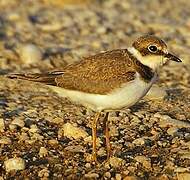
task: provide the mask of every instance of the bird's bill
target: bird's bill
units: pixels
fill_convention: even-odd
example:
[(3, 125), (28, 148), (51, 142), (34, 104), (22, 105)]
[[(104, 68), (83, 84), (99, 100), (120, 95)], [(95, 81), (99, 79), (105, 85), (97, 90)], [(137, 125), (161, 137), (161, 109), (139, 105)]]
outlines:
[(170, 53), (168, 53), (163, 56), (165, 57), (169, 60), (171, 60), (177, 62), (182, 62), (182, 60), (176, 56)]

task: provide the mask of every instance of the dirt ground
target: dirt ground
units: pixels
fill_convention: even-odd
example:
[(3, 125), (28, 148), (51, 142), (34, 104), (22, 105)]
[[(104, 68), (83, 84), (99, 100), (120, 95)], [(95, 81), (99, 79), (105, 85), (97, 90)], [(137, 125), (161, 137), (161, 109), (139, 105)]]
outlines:
[[(190, 52), (190, 1), (185, 0), (171, 1), (158, 0), (154, 1), (144, 0), (125, 0), (121, 1), (115, 0), (96, 1), (90, 0), (83, 1), (47, 0), (34, 1), (30, 0), (0, 0), (0, 75), (0, 132), (0, 180), (7, 179), (78, 179), (155, 180), (190, 180), (190, 174)], [(3, 75), (12, 72), (43, 72), (54, 69), (60, 69), (67, 64), (80, 60), (81, 57), (91, 55), (101, 51), (128, 47), (135, 38), (147, 33), (157, 35), (166, 41), (171, 51), (182, 59), (184, 63), (169, 63), (160, 71), (160, 78), (157, 83), (167, 95), (163, 98), (153, 99), (145, 98), (129, 109), (124, 109), (110, 114), (110, 130), (113, 155), (110, 161), (106, 161), (105, 142), (101, 120), (98, 127), (98, 156), (99, 164), (95, 165), (90, 161), (92, 148), (91, 143), (92, 136), (91, 124), (94, 113), (79, 105), (74, 104), (67, 99), (61, 98), (47, 87), (41, 84), (17, 80), (6, 79)]]

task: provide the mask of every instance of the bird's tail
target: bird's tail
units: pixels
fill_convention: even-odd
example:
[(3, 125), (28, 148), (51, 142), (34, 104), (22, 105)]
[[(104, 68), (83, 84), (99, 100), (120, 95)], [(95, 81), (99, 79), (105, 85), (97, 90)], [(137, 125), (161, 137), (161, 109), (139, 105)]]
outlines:
[(56, 83), (56, 80), (55, 82), (56, 77), (60, 76), (61, 75), (65, 73), (62, 71), (53, 71), (55, 72), (42, 73), (44, 74), (37, 73), (33, 73), (19, 74), (15, 73), (17, 74), (9, 74), (5, 76), (11, 79), (19, 79), (31, 81), (42, 83), (49, 85), (54, 85), (55, 87)]

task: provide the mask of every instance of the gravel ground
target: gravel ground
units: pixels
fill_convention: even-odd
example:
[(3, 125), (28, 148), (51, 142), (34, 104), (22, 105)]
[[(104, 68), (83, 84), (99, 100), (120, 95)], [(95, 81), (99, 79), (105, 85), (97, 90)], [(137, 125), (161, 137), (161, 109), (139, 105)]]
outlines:
[(0, 74), (5, 74), (9, 72), (42, 72), (53, 69), (60, 69), (67, 64), (80, 60), (80, 57), (106, 50), (117, 48), (124, 48), (130, 45), (135, 38), (143, 34), (149, 33), (154, 34), (166, 40), (171, 50), (182, 58), (183, 64), (171, 63), (162, 69), (158, 83), (152, 93), (152, 97), (148, 96), (129, 109), (124, 109), (110, 114), (110, 127), (112, 147), (114, 156), (106, 163), (105, 144), (103, 134), (102, 121), (100, 121), (98, 133), (98, 155), (100, 163), (96, 166), (90, 162), (91, 154), (91, 120), (94, 113), (81, 106), (73, 104), (69, 100), (60, 98), (46, 86), (36, 83), (9, 80), (0, 76), (0, 180), (7, 179), (90, 179), (142, 180), (149, 179), (171, 180), (190, 180), (190, 59), (189, 49), (190, 45), (190, 2), (185, 0), (173, 1), (169, 0), (165, 1), (159, 0), (152, 1), (146, 0), (126, 0), (120, 1), (116, 0), (96, 1), (88, 0), (84, 1), (64, 0), (41, 0), (37, 1), (27, 0), (0, 0)]

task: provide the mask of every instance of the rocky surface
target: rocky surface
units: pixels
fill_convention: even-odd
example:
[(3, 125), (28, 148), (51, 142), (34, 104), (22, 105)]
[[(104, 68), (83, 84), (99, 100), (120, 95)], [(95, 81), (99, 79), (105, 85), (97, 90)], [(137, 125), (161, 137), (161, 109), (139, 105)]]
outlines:
[[(102, 1), (62, 0), (55, 1), (51, 0), (36, 1), (26, 0), (16, 0), (12, 1), (0, 0), (0, 75), (10, 72), (42, 72), (53, 69), (60, 69), (67, 64), (80, 60), (80, 57), (106, 50), (117, 48), (125, 48), (138, 36), (148, 33), (155, 34), (166, 40), (171, 50), (184, 60), (182, 64), (170, 63), (161, 70), (157, 86), (150, 95), (129, 109), (124, 109), (111, 113), (109, 118), (110, 122), (111, 140), (113, 152), (113, 156), (107, 163), (105, 151), (105, 143), (103, 135), (102, 121), (100, 121), (98, 133), (98, 152), (100, 164), (94, 165), (91, 161), (91, 142), (92, 138), (91, 123), (94, 113), (81, 106), (73, 104), (68, 100), (59, 97), (49, 89), (41, 84), (22, 81), (13, 81), (0, 76), (0, 179), (108, 179), (141, 180), (152, 179), (166, 180), (170, 179), (187, 180), (190, 176), (190, 56), (189, 52), (190, 44), (190, 2), (185, 0), (171, 1), (158, 1), (136, 0), (123, 1), (113, 0)], [(72, 131), (68, 132), (68, 126)]]

